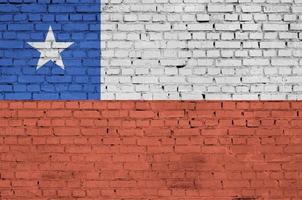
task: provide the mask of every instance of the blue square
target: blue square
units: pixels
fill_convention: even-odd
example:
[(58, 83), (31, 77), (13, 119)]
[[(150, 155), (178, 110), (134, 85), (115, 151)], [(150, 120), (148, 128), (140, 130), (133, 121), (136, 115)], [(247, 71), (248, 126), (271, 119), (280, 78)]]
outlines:
[[(57, 0), (21, 1), (15, 4), (8, 0), (2, 0), (0, 6), (1, 17), (0, 34), (0, 99), (5, 100), (69, 100), (92, 99), (100, 99), (100, 27), (100, 4), (99, 0), (73, 0), (65, 1)], [(46, 47), (49, 42), (45, 40), (50, 32), (50, 27), (55, 38), (50, 42), (52, 46), (60, 45), (60, 47)], [(60, 48), (59, 53), (54, 55), (55, 51), (49, 51), (53, 48)], [(61, 45), (68, 43), (72, 44), (67, 47)], [(61, 58), (62, 63), (59, 62), (57, 58)]]

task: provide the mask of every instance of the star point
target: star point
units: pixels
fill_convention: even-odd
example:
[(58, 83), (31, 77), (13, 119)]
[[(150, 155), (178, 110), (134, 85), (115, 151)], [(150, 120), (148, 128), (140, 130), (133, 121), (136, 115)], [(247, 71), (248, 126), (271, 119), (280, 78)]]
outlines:
[(51, 61), (53, 62), (62, 69), (63, 69), (64, 71), (65, 67), (61, 54), (64, 50), (70, 47), (75, 42), (57, 42), (56, 40), (51, 26), (49, 26), (48, 32), (47, 34), (44, 42), (27, 42), (27, 43), (38, 51), (40, 52), (40, 57), (37, 64), (36, 70), (37, 70), (44, 66), (47, 62)]

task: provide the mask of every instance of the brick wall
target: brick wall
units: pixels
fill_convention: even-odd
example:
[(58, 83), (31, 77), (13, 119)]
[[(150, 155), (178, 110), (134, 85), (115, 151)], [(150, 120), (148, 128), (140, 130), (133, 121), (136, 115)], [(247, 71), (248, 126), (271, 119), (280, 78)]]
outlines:
[(102, 45), (102, 99), (181, 99), (186, 100), (199, 99), (239, 99), (262, 100), (273, 99), (302, 99), (301, 58), (301, 25), (302, 4), (301, 0), (195, 0), (102, 0)]
[(60, 101), (46, 102), (39, 101), (25, 102), (16, 101), (6, 102), (1, 101), (0, 106), (0, 199), (116, 199), (170, 199), (177, 200), (184, 199), (243, 200), (262, 199), (297, 200), (302, 198), (301, 171), (302, 135), (301, 102), (225, 102), (217, 101), (210, 102), (194, 101), (190, 102), (136, 101), (101, 101), (64, 102)]

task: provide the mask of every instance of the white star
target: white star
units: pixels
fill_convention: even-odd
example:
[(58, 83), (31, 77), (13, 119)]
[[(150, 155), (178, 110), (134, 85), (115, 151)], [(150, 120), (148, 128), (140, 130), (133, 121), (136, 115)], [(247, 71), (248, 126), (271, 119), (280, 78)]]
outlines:
[(39, 69), (49, 61), (51, 61), (63, 69), (65, 68), (62, 58), (60, 54), (62, 52), (73, 44), (73, 42), (56, 42), (54, 34), (51, 26), (50, 25), (45, 41), (43, 42), (29, 42), (27, 43), (40, 52), (40, 57), (37, 66), (37, 70)]

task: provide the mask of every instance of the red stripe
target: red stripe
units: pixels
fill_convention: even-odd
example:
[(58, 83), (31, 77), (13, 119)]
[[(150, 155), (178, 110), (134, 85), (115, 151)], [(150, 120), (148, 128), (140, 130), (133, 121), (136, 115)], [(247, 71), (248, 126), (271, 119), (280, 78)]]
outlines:
[(47, 199), (51, 198), (116, 199), (217, 199), (302, 199), (302, 173), (302, 102), (288, 101), (277, 102), (255, 101), (99, 101), (59, 101), (55, 102), (47, 101), (1, 101), (0, 107), (0, 199)]

